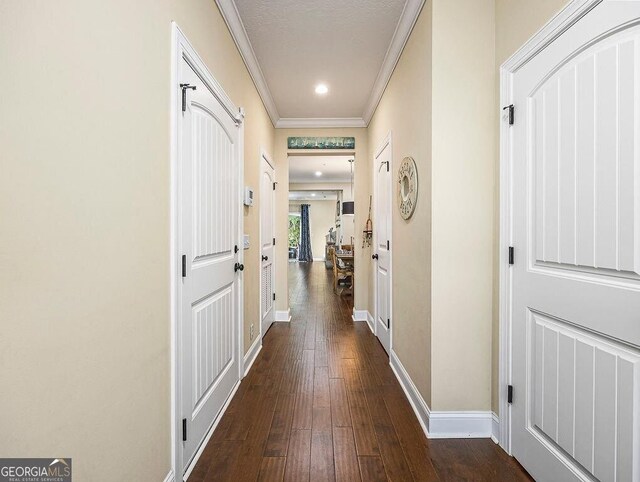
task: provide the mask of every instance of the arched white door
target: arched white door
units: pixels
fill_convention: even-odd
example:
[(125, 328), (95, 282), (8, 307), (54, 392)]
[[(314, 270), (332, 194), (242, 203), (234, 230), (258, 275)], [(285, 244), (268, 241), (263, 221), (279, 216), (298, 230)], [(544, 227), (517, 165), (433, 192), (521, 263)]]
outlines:
[(512, 315), (512, 453), (537, 481), (640, 481), (640, 1), (611, 1), (600, 3), (512, 75), (515, 122), (509, 129), (513, 140), (512, 230), (514, 247)]
[(374, 228), (374, 248), (373, 252), (375, 276), (375, 333), (385, 350), (389, 354), (391, 346), (391, 256), (390, 252), (391, 232), (392, 185), (391, 178), (392, 149), (390, 137), (387, 137), (376, 153), (374, 160), (375, 191), (374, 196), (375, 211)]
[(178, 244), (182, 267), (179, 280), (180, 315), (179, 319), (180, 343), (181, 402), (183, 470), (188, 466), (239, 379), (238, 327), (239, 323), (238, 303), (240, 270), (236, 269), (238, 257), (236, 249), (240, 207), (240, 200), (237, 190), (240, 162), (238, 125), (185, 59), (180, 62), (179, 82), (185, 86), (184, 103), (178, 126), (180, 139), (179, 178), (179, 213)]
[(271, 162), (266, 155), (262, 153), (261, 161), (260, 216), (260, 234), (261, 242), (260, 246), (261, 264), (261, 336), (265, 335), (275, 319), (275, 266), (274, 259), (275, 253), (274, 244), (275, 238), (274, 234), (275, 196), (275, 172)]

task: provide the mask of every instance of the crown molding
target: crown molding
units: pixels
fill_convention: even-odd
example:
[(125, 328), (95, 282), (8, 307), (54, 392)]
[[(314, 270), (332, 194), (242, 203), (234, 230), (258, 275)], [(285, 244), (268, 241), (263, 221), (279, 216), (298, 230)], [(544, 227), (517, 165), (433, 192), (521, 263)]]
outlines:
[(515, 72), (556, 39), (594, 8), (604, 0), (574, 0), (569, 3), (535, 34), (519, 49), (501, 65), (501, 69), (507, 72)]
[(280, 118), (275, 104), (253, 49), (250, 42), (239, 13), (233, 0), (216, 0), (217, 5), (227, 25), (236, 45), (253, 81), (268, 114), (274, 126), (275, 126)]
[(407, 0), (401, 15), (392, 39), (375, 82), (367, 104), (363, 114), (363, 119), (366, 125), (368, 125), (383, 95), (387, 85), (399, 60), (401, 55), (424, 4), (426, 0)]
[(407, 0), (404, 7), (368, 100), (362, 118), (280, 118), (276, 106), (261, 69), (236, 6), (234, 0), (216, 0), (217, 5), (226, 23), (273, 124), (277, 128), (314, 128), (367, 127), (384, 92), (424, 4), (426, 0)]
[(362, 118), (280, 118), (275, 125), (276, 128), (363, 128), (368, 126)]

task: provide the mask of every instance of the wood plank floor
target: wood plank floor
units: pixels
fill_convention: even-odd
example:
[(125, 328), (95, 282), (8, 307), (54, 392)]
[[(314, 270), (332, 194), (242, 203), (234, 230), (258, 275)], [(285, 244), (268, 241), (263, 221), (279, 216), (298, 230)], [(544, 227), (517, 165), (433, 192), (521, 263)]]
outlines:
[(240, 386), (189, 478), (189, 482), (212, 481), (386, 481), (451, 481), (455, 480), (496, 481), (531, 480), (517, 463), (488, 439), (427, 440), (402, 390), (390, 368), (387, 355), (364, 322), (353, 322), (351, 318), (351, 299), (337, 296), (332, 291), (331, 274), (320, 261), (309, 264), (289, 263), (290, 304), (292, 311), (292, 323), (275, 323), (264, 338), (262, 351)]

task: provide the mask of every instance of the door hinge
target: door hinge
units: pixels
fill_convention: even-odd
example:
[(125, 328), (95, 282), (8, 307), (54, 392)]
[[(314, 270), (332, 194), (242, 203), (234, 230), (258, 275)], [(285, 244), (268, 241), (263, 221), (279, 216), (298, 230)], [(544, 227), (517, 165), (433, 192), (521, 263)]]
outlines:
[(514, 123), (514, 105), (512, 104), (509, 105), (503, 108), (503, 112), (504, 110), (508, 110), (508, 119), (509, 125), (513, 125)]
[(273, 293), (273, 298), (274, 302), (276, 299), (276, 295), (277, 294)]
[(276, 243), (276, 239), (274, 236), (273, 241), (273, 245), (274, 247)]
[(390, 328), (390, 318), (388, 318), (387, 321), (387, 328)]
[(510, 404), (512, 404), (513, 400), (513, 387), (512, 385), (508, 385), (507, 396), (507, 402)]
[(386, 161), (386, 169), (388, 173), (390, 170), (390, 161)]
[(275, 192), (276, 188), (276, 184), (278, 183), (274, 182), (273, 183), (273, 189)]
[(513, 246), (509, 246), (508, 253), (508, 263), (509, 265), (513, 265), (514, 263), (514, 248)]
[(187, 420), (188, 419), (184, 418), (182, 420), (182, 441), (186, 442), (187, 440)]
[(238, 245), (234, 245), (234, 253), (238, 253), (239, 250)]
[(391, 241), (387, 240), (387, 250), (390, 250), (390, 242)]
[(187, 262), (186, 255), (182, 255), (182, 277), (185, 278), (186, 276), (187, 266)]
[(184, 84), (180, 84), (180, 87), (182, 91), (182, 112), (186, 112), (186, 91), (187, 89), (196, 90), (196, 86), (191, 86), (190, 84), (186, 83)]

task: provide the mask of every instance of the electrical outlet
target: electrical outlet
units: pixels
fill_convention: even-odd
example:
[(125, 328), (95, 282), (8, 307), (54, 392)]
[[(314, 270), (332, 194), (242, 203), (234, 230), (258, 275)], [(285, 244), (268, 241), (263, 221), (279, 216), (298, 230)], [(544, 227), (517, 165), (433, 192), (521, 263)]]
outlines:
[(250, 329), (250, 340), (253, 340), (254, 336), (254, 324), (251, 324)]

